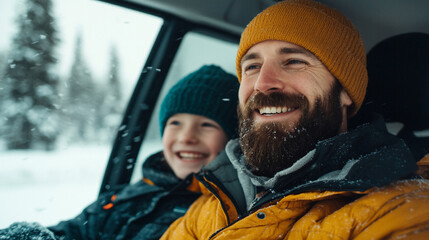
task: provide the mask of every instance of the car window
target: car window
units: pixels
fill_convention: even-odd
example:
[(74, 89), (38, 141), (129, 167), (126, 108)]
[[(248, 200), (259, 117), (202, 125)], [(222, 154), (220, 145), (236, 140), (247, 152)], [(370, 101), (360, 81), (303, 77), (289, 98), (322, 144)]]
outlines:
[[(65, 1), (61, 0), (34, 1), (30, 0), (15, 0), (13, 1), (0, 1), (0, 27), (2, 31), (0, 42), (0, 188), (1, 197), (0, 212), (0, 228), (6, 227), (14, 221), (37, 221), (44, 225), (52, 225), (63, 219), (69, 219), (80, 213), (84, 207), (96, 199), (115, 135), (122, 119), (122, 115), (157, 35), (163, 23), (161, 18), (98, 1), (84, 0)], [(43, 22), (40, 26), (35, 22)]]
[(182, 78), (188, 74), (196, 70), (205, 64), (214, 64), (218, 65), (228, 72), (235, 75), (235, 58), (238, 47), (238, 43), (221, 40), (206, 34), (195, 32), (189, 32), (184, 37), (170, 69), (154, 110), (149, 125), (146, 135), (142, 143), (142, 146), (132, 176), (131, 183), (141, 179), (142, 175), (141, 166), (148, 156), (161, 150), (162, 144), (160, 134), (160, 128), (158, 123), (159, 109), (163, 98), (171, 87), (173, 85)]

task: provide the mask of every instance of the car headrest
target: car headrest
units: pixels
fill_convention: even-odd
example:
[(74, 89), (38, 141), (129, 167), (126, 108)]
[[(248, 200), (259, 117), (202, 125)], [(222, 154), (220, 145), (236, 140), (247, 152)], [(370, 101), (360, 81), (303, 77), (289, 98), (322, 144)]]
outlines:
[(408, 130), (415, 131), (429, 129), (429, 34), (421, 33), (406, 33), (391, 37), (382, 41), (373, 47), (367, 54), (367, 65), (369, 80), (367, 93), (364, 104), (365, 108), (368, 108), (383, 115), (387, 122), (402, 122)]

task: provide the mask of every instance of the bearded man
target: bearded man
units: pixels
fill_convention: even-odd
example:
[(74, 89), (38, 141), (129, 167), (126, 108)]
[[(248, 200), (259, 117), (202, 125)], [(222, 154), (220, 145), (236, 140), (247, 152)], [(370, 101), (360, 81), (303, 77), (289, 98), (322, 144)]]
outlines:
[(349, 130), (348, 119), (355, 115), (361, 106), (365, 95), (368, 80), (365, 49), (359, 33), (351, 23), (342, 14), (319, 3), (308, 0), (286, 0), (269, 7), (251, 21), (242, 34), (236, 60), (237, 74), (240, 81), (238, 112), (241, 138), (229, 141), (225, 153), (220, 155), (196, 176), (204, 194), (193, 204), (184, 217), (173, 223), (162, 239), (407, 239), (428, 239), (429, 235), (429, 182), (415, 177), (416, 161), (403, 141), (388, 133), (381, 117), (374, 117), (373, 121)]

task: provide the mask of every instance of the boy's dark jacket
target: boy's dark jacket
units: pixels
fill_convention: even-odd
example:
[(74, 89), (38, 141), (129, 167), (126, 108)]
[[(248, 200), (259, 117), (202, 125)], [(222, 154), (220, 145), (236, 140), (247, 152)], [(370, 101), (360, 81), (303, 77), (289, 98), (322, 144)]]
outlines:
[(193, 178), (190, 175), (186, 180), (181, 180), (176, 177), (168, 165), (163, 159), (162, 152), (150, 156), (145, 162), (143, 166), (143, 170), (144, 180), (132, 185), (126, 185), (102, 194), (94, 203), (89, 206), (78, 216), (71, 220), (61, 222), (57, 225), (49, 228), (55, 235), (57, 239), (77, 239), (82, 240), (91, 239), (107, 239), (111, 240), (128, 239), (158, 239), (173, 221), (182, 216), (195, 199), (200, 196), (200, 192), (193, 192), (186, 189), (190, 187)]
[(82, 213), (73, 219), (61, 222), (57, 225), (47, 228), (35, 222), (17, 222), (4, 229), (0, 229), (0, 239), (9, 240), (24, 240), (41, 239), (45, 240), (66, 239), (87, 240), (104, 239), (108, 240), (159, 239), (169, 226), (178, 218), (184, 215), (191, 204), (201, 195), (196, 180), (190, 175), (184, 180), (178, 179), (163, 158), (163, 154), (160, 152), (148, 158), (143, 165), (143, 171), (144, 179), (136, 184), (119, 186), (103, 194), (93, 203), (84, 209)]
[(145, 180), (139, 182), (133, 185), (127, 185), (118, 189), (109, 191), (98, 198), (96, 202), (87, 207), (81, 214), (72, 220), (60, 222), (58, 225), (48, 228), (54, 232), (57, 238), (66, 237), (63, 239), (158, 239), (173, 221), (182, 216), (195, 199), (197, 199), (200, 193), (187, 190), (192, 181), (192, 177), (182, 180), (177, 178), (163, 158), (161, 152), (150, 156), (143, 165), (143, 173)]

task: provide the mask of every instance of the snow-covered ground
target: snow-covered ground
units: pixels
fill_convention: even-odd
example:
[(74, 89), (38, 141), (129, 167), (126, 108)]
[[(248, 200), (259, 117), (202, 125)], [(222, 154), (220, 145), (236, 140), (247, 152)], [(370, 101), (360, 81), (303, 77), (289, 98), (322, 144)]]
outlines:
[(36, 221), (46, 226), (55, 224), (59, 221), (69, 219), (80, 213), (84, 207), (96, 199), (110, 152), (112, 146), (84, 146), (80, 147), (72, 147), (52, 152), (36, 151), (0, 151), (0, 229), (8, 226), (14, 221)]

